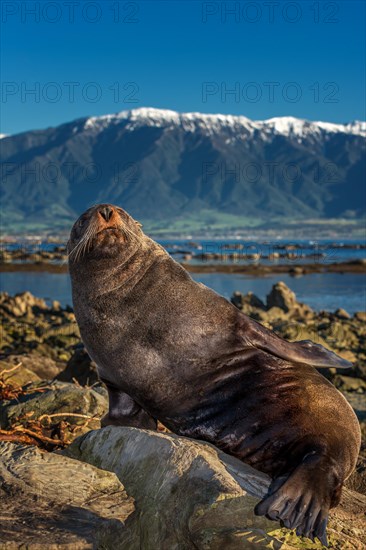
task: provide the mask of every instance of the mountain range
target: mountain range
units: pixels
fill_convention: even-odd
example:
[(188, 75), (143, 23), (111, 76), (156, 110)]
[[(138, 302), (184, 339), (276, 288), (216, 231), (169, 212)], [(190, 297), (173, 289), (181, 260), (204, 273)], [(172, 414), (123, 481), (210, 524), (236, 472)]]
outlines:
[(75, 217), (93, 203), (110, 202), (120, 205), (137, 219), (152, 227), (205, 226), (224, 225), (234, 227), (260, 226), (271, 222), (280, 224), (290, 220), (326, 220), (330, 218), (360, 219), (364, 214), (366, 170), (365, 165), (365, 147), (366, 123), (358, 121), (344, 125), (282, 117), (261, 121), (253, 121), (243, 116), (185, 113), (149, 108), (139, 108), (110, 115), (83, 118), (55, 127), (0, 137), (1, 177), (0, 193), (5, 230), (62, 229), (68, 227)]

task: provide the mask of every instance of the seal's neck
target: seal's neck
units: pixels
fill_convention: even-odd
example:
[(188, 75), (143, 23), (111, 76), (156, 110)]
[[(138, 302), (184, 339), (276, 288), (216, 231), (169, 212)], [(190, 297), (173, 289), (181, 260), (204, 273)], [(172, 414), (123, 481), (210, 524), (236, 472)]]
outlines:
[(163, 257), (169, 256), (163, 247), (144, 235), (145, 236), (129, 247), (128, 252), (109, 259), (96, 259), (86, 260), (77, 265), (70, 268), (71, 277), (74, 289), (77, 285), (78, 293), (82, 293), (83, 297), (91, 300), (118, 290), (119, 296), (128, 294), (136, 285), (153, 265)]

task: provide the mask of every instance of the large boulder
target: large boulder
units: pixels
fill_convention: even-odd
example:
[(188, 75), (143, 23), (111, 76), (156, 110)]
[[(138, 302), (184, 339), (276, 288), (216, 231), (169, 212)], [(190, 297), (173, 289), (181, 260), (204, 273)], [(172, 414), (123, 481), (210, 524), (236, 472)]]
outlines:
[[(270, 548), (275, 549), (308, 548), (321, 548), (321, 544), (298, 538), (295, 534), (264, 518), (255, 516), (253, 510), (256, 503), (266, 493), (270, 481), (268, 477), (208, 444), (182, 437), (133, 428), (114, 427), (110, 426), (101, 430), (91, 431), (76, 440), (63, 453), (103, 469), (115, 472), (130, 496), (134, 498), (136, 510), (135, 522), (131, 516), (125, 523), (129, 530), (128, 546), (115, 546), (119, 548), (154, 550), (186, 550), (194, 548), (200, 550), (230, 550)], [(341, 506), (332, 514), (328, 534), (331, 546), (338, 549), (362, 549), (366, 544), (366, 531), (363, 515), (366, 499), (362, 495), (345, 490)]]
[(87, 462), (100, 468), (115, 472), (124, 485), (128, 494), (133, 496), (139, 520), (135, 526), (130, 526), (133, 536), (127, 549), (162, 550), (203, 548), (218, 549), (235, 542), (238, 548), (249, 548), (248, 540), (257, 540), (255, 548), (265, 548), (276, 542), (267, 532), (277, 526), (265, 518), (255, 516), (253, 510), (259, 495), (264, 495), (269, 484), (269, 477), (227, 456), (227, 465), (221, 461), (222, 454), (213, 446), (186, 438), (139, 429), (110, 426), (102, 430), (92, 431), (77, 440), (63, 452), (67, 455)]

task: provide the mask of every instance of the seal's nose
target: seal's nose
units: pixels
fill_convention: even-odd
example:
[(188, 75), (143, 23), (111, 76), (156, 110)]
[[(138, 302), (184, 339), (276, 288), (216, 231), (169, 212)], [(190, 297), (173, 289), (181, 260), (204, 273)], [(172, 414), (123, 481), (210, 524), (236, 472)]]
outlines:
[(113, 210), (112, 208), (108, 206), (104, 206), (99, 210), (99, 214), (104, 218), (104, 220), (108, 222), (112, 216), (113, 214)]

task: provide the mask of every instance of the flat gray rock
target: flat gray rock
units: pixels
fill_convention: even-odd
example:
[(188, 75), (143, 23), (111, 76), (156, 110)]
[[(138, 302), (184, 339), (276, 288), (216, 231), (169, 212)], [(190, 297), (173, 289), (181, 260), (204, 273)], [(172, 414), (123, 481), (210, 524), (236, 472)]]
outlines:
[(259, 496), (265, 494), (270, 481), (269, 477), (220, 452), (212, 445), (171, 434), (159, 433), (147, 430), (109, 426), (101, 430), (91, 431), (76, 440), (63, 453), (115, 473), (123, 483), (129, 495), (134, 497), (139, 522), (127, 522), (131, 536), (127, 546), (128, 550), (166, 550), (242, 548), (280, 548), (282, 544), (267, 533), (276, 528), (276, 524), (262, 517), (255, 516), (253, 510)]

